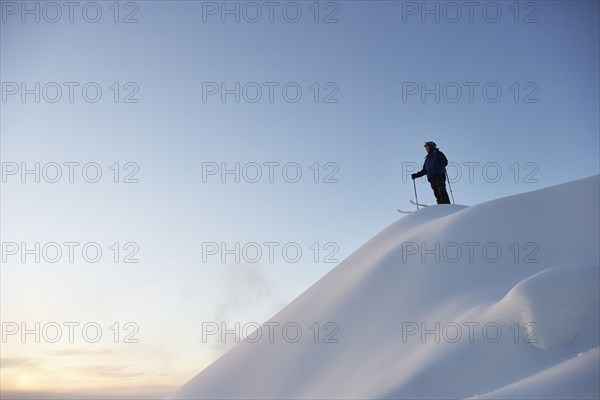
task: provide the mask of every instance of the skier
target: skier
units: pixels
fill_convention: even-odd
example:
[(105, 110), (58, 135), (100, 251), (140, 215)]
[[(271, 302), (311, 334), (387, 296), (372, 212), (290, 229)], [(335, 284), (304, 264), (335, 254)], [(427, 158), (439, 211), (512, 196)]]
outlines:
[(446, 171), (445, 167), (448, 165), (448, 161), (445, 155), (439, 150), (434, 142), (430, 141), (424, 144), (427, 153), (422, 170), (411, 175), (413, 180), (420, 177), (427, 175), (427, 178), (433, 190), (438, 205), (439, 204), (450, 204), (448, 193), (447, 193), (445, 184), (446, 180)]

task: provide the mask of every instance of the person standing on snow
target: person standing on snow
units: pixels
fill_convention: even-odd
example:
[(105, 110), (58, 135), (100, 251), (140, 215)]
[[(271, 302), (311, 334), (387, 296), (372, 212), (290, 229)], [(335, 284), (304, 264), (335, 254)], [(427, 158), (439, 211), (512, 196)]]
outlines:
[(434, 193), (434, 195), (438, 204), (450, 204), (448, 193), (447, 193), (445, 184), (446, 180), (446, 166), (448, 165), (448, 161), (445, 155), (439, 150), (434, 142), (428, 141), (424, 146), (427, 152), (427, 155), (424, 162), (422, 170), (411, 175), (412, 180), (427, 175), (427, 178), (430, 183)]

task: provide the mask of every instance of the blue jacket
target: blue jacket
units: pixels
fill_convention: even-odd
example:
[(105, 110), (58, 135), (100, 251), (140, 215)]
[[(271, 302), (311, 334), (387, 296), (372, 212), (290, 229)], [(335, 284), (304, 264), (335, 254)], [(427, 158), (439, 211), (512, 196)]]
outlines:
[(440, 176), (444, 176), (445, 178), (446, 171), (445, 167), (448, 165), (448, 161), (446, 157), (439, 149), (435, 149), (435, 150), (426, 156), (423, 166), (423, 169), (416, 174), (417, 178), (422, 176), (427, 175), (428, 181), (431, 181), (433, 177)]

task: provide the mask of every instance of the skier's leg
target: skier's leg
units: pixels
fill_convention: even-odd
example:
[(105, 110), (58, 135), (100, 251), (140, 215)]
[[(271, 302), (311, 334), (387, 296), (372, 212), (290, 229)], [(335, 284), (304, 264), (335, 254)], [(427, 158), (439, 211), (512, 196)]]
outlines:
[(450, 201), (446, 188), (445, 176), (443, 176), (438, 179), (437, 178), (438, 186), (438, 192), (440, 196), (440, 200), (437, 204), (450, 204)]
[(431, 187), (433, 191), (434, 195), (436, 199), (437, 204), (440, 204), (441, 199), (438, 185), (437, 180), (434, 176), (430, 182)]
[(451, 203), (449, 197), (449, 196), (444, 186), (442, 196), (442, 203), (440, 204), (449, 204)]

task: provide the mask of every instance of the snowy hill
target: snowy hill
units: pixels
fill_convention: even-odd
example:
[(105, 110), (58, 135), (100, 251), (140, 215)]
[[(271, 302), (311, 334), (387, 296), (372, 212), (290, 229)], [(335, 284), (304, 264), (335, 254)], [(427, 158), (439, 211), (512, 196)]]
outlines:
[(261, 327), (182, 387), (173, 395), (172, 399), (223, 398), (363, 398), (599, 398), (599, 364), (600, 176), (472, 206), (442, 205), (421, 209), (397, 221), (375, 236)]

